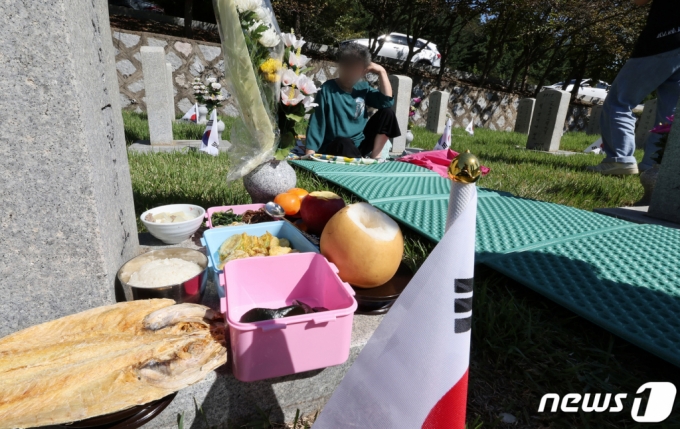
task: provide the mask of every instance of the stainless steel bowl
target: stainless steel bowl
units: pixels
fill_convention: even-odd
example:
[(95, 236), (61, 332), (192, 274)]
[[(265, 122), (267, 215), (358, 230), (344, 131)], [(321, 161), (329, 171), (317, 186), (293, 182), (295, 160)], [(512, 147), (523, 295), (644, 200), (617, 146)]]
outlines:
[[(203, 253), (197, 250), (185, 248), (167, 248), (147, 252), (128, 261), (118, 270), (117, 277), (125, 292), (126, 297), (130, 297), (134, 300), (160, 298), (174, 299), (178, 303), (200, 303), (206, 288), (208, 259)], [(155, 260), (167, 258), (177, 258), (196, 263), (203, 269), (200, 274), (179, 284), (153, 288), (146, 288), (129, 285), (128, 282), (132, 274), (137, 271), (145, 264)]]

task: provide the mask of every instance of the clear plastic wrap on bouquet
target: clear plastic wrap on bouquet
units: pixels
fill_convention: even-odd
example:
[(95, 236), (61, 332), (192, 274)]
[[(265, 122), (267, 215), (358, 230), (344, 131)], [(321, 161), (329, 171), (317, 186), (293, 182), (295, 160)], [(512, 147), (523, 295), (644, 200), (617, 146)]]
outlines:
[(236, 102), (239, 116), (231, 130), (230, 137), (231, 147), (229, 151), (231, 163), (227, 180), (235, 180), (247, 174), (259, 165), (273, 157), (278, 145), (279, 137), (277, 118), (277, 110), (279, 103), (280, 78), (284, 49), (279, 28), (269, 0), (213, 0), (214, 8), (223, 49), (226, 88)]

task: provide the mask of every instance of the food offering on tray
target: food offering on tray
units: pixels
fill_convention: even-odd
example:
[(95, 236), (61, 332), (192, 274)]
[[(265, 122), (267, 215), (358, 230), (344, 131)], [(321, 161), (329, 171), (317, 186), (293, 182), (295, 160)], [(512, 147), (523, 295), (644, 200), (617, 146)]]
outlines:
[(346, 207), (335, 214), (326, 225), (321, 235), (320, 244), (321, 253), (339, 269), (339, 277), (344, 281), (354, 286), (368, 288), (376, 287), (384, 284), (394, 276), (402, 260), (404, 245), (402, 233), (397, 223), (384, 213), (367, 203), (357, 203)]
[(344, 200), (335, 193), (327, 191), (317, 191), (309, 194), (303, 199), (300, 209), (300, 215), (307, 231), (313, 234), (320, 235), (326, 225), (331, 218), (346, 205)]
[(126, 302), (96, 308), (30, 327), (0, 339), (0, 428), (21, 428), (65, 424), (113, 413), (157, 400), (204, 379), (209, 373), (227, 361), (227, 353), (224, 344), (224, 325), (221, 315), (204, 306), (193, 304), (177, 304), (171, 299), (151, 299)]
[(221, 270), (227, 262), (237, 259), (241, 259), (256, 256), (275, 256), (298, 252), (292, 248), (290, 243), (287, 239), (275, 237), (269, 231), (260, 236), (250, 236), (246, 232), (229, 237), (220, 247), (219, 252), (220, 263), (218, 267)]
[(287, 317), (318, 312), (328, 311), (328, 309), (323, 307), (312, 307), (298, 300), (294, 300), (292, 305), (275, 309), (265, 308), (254, 308), (243, 314), (240, 320), (241, 323), (250, 323)]
[(182, 283), (200, 274), (205, 269), (196, 263), (178, 258), (166, 258), (151, 261), (143, 265), (131, 275), (128, 284), (135, 287), (150, 288), (168, 286)]
[(188, 214), (182, 211), (178, 211), (176, 212), (163, 212), (155, 214), (149, 213), (145, 216), (144, 220), (148, 222), (159, 223), (178, 223), (194, 219), (198, 216), (197, 212), (196, 216)]
[(286, 216), (294, 217), (298, 217), (301, 207), (303, 201), (309, 192), (301, 188), (293, 188), (285, 192), (280, 194), (275, 197), (274, 202), (283, 208)]
[(239, 215), (235, 214), (232, 209), (222, 212), (216, 212), (211, 215), (211, 222), (213, 227), (236, 226), (246, 224), (254, 224), (274, 221), (274, 219), (265, 212), (264, 207), (257, 210), (248, 210)]

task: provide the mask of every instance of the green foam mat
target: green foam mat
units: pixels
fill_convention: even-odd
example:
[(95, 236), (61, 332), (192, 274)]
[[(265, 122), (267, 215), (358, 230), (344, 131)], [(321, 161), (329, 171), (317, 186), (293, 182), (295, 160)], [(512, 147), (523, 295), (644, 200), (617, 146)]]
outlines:
[[(648, 225), (639, 225), (591, 212), (556, 204), (520, 198), (501, 192), (479, 189), (476, 228), (476, 262), (486, 264), (615, 334), (680, 367), (680, 246), (680, 230)], [(444, 233), (450, 187), (449, 181), (423, 168), (397, 162), (363, 166), (332, 165), (308, 161), (295, 163), (365, 199), (407, 227), (434, 241), (439, 241)]]
[(425, 168), (404, 162), (388, 162), (366, 165), (353, 165), (335, 164), (316, 161), (306, 161), (290, 161), (291, 164), (314, 172), (322, 176), (326, 173), (347, 174), (362, 173), (375, 174), (379, 175), (386, 174), (416, 173), (426, 175), (437, 175), (437, 174)]
[(635, 225), (630, 228), (596, 234), (558, 243), (535, 249), (509, 254), (491, 261), (488, 265), (607, 330), (680, 367), (680, 230), (651, 225)]

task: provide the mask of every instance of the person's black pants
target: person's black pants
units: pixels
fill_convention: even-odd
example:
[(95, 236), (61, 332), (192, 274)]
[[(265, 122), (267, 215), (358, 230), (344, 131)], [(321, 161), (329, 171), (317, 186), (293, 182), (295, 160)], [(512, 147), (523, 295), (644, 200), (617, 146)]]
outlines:
[(401, 135), (395, 114), (392, 108), (384, 108), (378, 110), (369, 120), (364, 129), (364, 139), (358, 148), (351, 138), (339, 137), (321, 147), (318, 152), (322, 154), (348, 157), (351, 158), (359, 158), (367, 156), (371, 154), (376, 136), (380, 134), (385, 134), (390, 138), (394, 138)]

